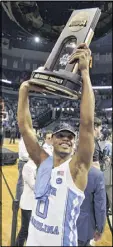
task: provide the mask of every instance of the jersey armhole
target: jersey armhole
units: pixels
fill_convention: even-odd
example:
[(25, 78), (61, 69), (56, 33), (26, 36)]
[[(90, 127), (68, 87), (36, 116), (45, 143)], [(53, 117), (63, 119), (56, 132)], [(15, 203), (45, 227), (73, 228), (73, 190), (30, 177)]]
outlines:
[(80, 194), (83, 198), (84, 196), (84, 192), (78, 188), (76, 184), (74, 182), (72, 178), (69, 166), (69, 165), (68, 163), (66, 174), (66, 181), (67, 185), (69, 188), (70, 189), (74, 192), (80, 196)]

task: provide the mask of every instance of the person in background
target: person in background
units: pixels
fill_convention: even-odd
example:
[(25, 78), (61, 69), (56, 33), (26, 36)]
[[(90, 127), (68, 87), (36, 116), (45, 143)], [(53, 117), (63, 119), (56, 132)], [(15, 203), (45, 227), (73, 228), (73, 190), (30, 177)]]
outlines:
[(46, 131), (48, 132), (44, 133), (44, 142), (43, 146), (42, 146), (45, 151), (51, 156), (53, 155), (53, 151), (52, 140), (52, 131)]
[(103, 152), (105, 157), (104, 160), (104, 165), (105, 169), (103, 171), (105, 179), (106, 190), (107, 196), (107, 208), (111, 210), (112, 212), (112, 131), (110, 129), (106, 129), (103, 134), (104, 138)]
[(87, 186), (85, 190), (85, 198), (81, 206), (80, 210), (80, 214), (77, 221), (78, 239), (78, 245), (81, 246), (90, 246), (90, 241), (93, 242), (93, 246), (94, 245), (96, 241), (100, 240), (104, 229), (106, 218), (106, 194), (104, 176), (102, 170), (101, 172), (98, 165), (99, 161), (99, 160), (95, 159), (97, 158), (96, 154), (96, 150), (95, 150), (93, 158), (93, 163), (89, 171), (88, 177), (88, 181)]
[(101, 157), (101, 152), (102, 154), (101, 150), (101, 148), (99, 142), (99, 141), (101, 137), (102, 133), (101, 134), (102, 128), (102, 122), (99, 118), (95, 117), (94, 120), (94, 130), (95, 144), (95, 154), (96, 160), (100, 161)]
[(5, 105), (4, 100), (0, 95), (0, 137), (2, 140), (2, 144), (3, 146), (5, 135), (5, 128), (6, 122), (8, 119), (8, 114), (5, 110)]
[(22, 137), (22, 135), (19, 141), (19, 155), (18, 168), (18, 172), (19, 172), (17, 184), (16, 189), (16, 200), (20, 201), (20, 198), (23, 191), (23, 184), (22, 171), (25, 164), (28, 160), (29, 155), (26, 149), (26, 147), (24, 143), (24, 141)]
[(110, 159), (112, 155), (112, 131), (110, 129), (106, 129), (103, 134), (104, 139), (103, 142), (103, 150), (102, 150), (104, 153), (104, 155), (108, 156)]
[(13, 143), (12, 142), (12, 140), (14, 145), (15, 143), (16, 133), (16, 129), (15, 125), (12, 125), (10, 131), (10, 140), (9, 144)]
[(24, 183), (23, 192), (20, 199), (21, 217), (21, 228), (18, 234), (16, 241), (15, 246), (24, 246), (24, 244), (26, 240), (28, 235), (28, 231), (29, 223), (33, 206), (34, 202), (34, 187), (36, 178), (36, 174), (37, 168), (36, 164), (29, 158), (28, 162), (24, 165), (22, 172), (23, 179)]

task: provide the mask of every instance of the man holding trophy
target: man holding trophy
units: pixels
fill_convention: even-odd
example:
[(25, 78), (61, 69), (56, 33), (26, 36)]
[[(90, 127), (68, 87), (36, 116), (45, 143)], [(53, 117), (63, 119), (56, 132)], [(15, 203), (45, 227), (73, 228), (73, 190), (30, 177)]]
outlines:
[[(24, 140), (28, 153), (37, 166), (38, 170), (36, 181), (35, 192), (34, 206), (29, 227), (28, 237), (26, 246), (77, 246), (77, 231), (76, 222), (79, 215), (81, 205), (84, 199), (84, 193), (87, 183), (88, 172), (92, 163), (94, 148), (94, 119), (95, 101), (89, 73), (89, 68), (91, 57), (91, 52), (87, 45), (89, 42), (80, 42), (76, 47), (76, 51), (69, 55), (68, 62), (64, 70), (58, 70), (58, 62), (61, 58), (57, 56), (57, 61), (53, 63), (49, 61), (52, 60), (51, 55), (54, 51), (50, 54), (50, 58), (46, 62), (44, 70), (33, 73), (32, 78), (28, 81), (22, 83), (19, 91), (18, 112), (18, 122), (19, 128)], [(79, 142), (77, 153), (71, 156), (75, 138), (75, 135), (73, 127), (67, 124), (63, 124), (56, 127), (53, 132), (53, 157), (49, 156), (38, 143), (35, 135), (33, 129), (31, 117), (29, 109), (29, 104), (28, 95), (30, 91), (45, 93), (62, 94), (64, 97), (76, 99), (81, 94), (80, 115)], [(90, 19), (88, 15), (89, 11), (83, 11), (78, 18), (79, 12), (76, 17), (76, 11), (75, 10), (73, 16), (75, 16), (74, 21), (70, 23), (69, 19), (69, 25), (71, 25), (71, 32), (77, 32), (76, 36), (86, 28), (89, 23)], [(80, 86), (78, 81), (81, 77), (82, 82)], [(82, 93), (80, 93), (80, 89), (82, 86)], [(58, 38), (57, 44), (59, 44), (59, 40)], [(85, 34), (85, 41), (87, 37)], [(60, 48), (59, 53), (62, 52)]]

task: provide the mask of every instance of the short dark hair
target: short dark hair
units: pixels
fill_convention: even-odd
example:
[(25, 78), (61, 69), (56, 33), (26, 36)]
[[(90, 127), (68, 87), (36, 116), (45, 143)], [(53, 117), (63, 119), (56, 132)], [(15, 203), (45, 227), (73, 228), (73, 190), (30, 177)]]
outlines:
[(105, 129), (103, 132), (103, 139), (105, 140), (109, 138), (112, 134), (112, 130), (110, 129)]
[(44, 133), (43, 137), (44, 137), (45, 140), (47, 138), (45, 137), (49, 134), (53, 134), (54, 133), (50, 130), (48, 130), (48, 131)]
[(100, 119), (96, 117), (94, 119), (94, 127), (98, 127), (102, 125), (102, 123), (101, 119)]

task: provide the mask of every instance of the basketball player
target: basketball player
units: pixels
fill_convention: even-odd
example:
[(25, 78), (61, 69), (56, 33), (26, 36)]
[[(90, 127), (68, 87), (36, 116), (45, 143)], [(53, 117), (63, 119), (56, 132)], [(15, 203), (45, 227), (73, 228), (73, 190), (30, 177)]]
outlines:
[(84, 191), (87, 184), (88, 171), (92, 163), (94, 148), (94, 115), (95, 101), (89, 73), (89, 67), (91, 52), (84, 43), (79, 45), (76, 51), (70, 58), (69, 62), (72, 63), (78, 61), (79, 68), (82, 78), (83, 83), (82, 90), (82, 95), (80, 109), (80, 118), (79, 141), (78, 151), (75, 155), (71, 156), (75, 137), (74, 129), (66, 124), (62, 126), (57, 126), (53, 133), (53, 158), (49, 156), (39, 145), (35, 136), (33, 130), (29, 107), (28, 95), (29, 91), (35, 91), (44, 92), (44, 90), (30, 85), (30, 80), (22, 83), (19, 91), (18, 114), (18, 122), (21, 133), (24, 139), (27, 150), (30, 156), (39, 167), (36, 180), (35, 195), (35, 201), (30, 223), (27, 242), (26, 246), (77, 246), (77, 230), (76, 223), (80, 210), (80, 206), (84, 199)]

